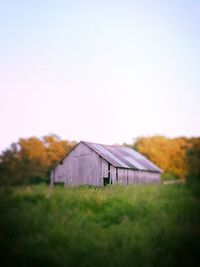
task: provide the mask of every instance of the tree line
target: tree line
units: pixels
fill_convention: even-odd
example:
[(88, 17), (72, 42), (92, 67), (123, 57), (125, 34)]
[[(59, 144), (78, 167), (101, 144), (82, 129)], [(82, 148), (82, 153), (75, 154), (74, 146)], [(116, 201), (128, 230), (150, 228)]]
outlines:
[(0, 184), (10, 184), (14, 185), (21, 184), (29, 184), (49, 181), (50, 171), (56, 162), (65, 156), (76, 145), (75, 141), (62, 140), (56, 135), (48, 135), (41, 138), (35, 137), (25, 138), (20, 138), (17, 143), (12, 143), (9, 148), (2, 152), (0, 156)]
[[(11, 144), (9, 148), (3, 151), (0, 155), (0, 185), (10, 184), (12, 185), (23, 184), (32, 184), (42, 182), (49, 183), (50, 171), (56, 162), (68, 154), (77, 143), (76, 141), (61, 140), (57, 135), (48, 135), (41, 138), (35, 137), (25, 138), (21, 138), (16, 142)], [(183, 137), (175, 138), (169, 138), (162, 136), (154, 136), (150, 137), (139, 137), (131, 144), (123, 144), (133, 148), (144, 155), (164, 170), (163, 179), (199, 179), (200, 182), (200, 137), (190, 138)]]
[(154, 136), (150, 137), (138, 137), (132, 145), (132, 147), (144, 155), (161, 168), (164, 172), (162, 176), (163, 179), (199, 179), (200, 175), (200, 137), (195, 137), (189, 138), (183, 137), (173, 138), (169, 138), (162, 136)]

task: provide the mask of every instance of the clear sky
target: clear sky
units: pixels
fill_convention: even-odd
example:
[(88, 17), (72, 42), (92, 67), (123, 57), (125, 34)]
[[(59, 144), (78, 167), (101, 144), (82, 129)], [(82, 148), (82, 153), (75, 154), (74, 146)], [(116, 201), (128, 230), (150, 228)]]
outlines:
[(200, 0), (186, 0), (134, 0), (113, 1), (39, 0), (30, 1), (14, 0), (0, 1), (0, 151), (9, 146), (11, 142), (17, 141), (19, 137), (42, 136), (51, 133), (56, 133), (62, 138), (70, 140), (86, 140), (109, 144), (127, 142), (138, 136), (159, 134), (172, 137), (179, 136), (195, 136), (200, 135)]

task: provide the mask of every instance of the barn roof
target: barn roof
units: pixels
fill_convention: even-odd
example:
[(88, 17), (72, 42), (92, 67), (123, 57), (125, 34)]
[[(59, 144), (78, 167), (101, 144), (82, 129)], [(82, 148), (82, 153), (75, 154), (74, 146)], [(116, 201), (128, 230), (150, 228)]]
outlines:
[(118, 146), (105, 145), (83, 141), (81, 142), (83, 143), (89, 147), (107, 161), (115, 167), (139, 170), (157, 172), (161, 172), (163, 171), (145, 157), (130, 147)]

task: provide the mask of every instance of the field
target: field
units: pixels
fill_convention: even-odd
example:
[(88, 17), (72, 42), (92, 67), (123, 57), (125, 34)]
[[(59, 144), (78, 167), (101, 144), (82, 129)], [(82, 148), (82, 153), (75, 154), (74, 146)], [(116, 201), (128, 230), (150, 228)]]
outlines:
[(46, 186), (12, 187), (0, 188), (0, 233), (1, 255), (1, 266), (38, 267), (36, 266), (51, 267), (92, 266), (96, 267), (101, 266), (121, 266), (151, 267), (161, 266), (165, 267), (176, 266), (199, 266), (200, 232), (200, 191), (199, 187), (183, 184), (175, 185), (146, 186), (138, 185), (126, 187), (114, 186), (103, 188), (84, 187), (72, 188), (65, 188), (57, 187), (53, 189)]

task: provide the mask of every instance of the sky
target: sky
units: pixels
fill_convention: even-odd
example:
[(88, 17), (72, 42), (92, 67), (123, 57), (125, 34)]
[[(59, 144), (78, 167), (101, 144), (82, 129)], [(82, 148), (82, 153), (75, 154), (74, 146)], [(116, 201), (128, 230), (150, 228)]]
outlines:
[(40, 137), (52, 133), (59, 135), (63, 139), (80, 141), (84, 140), (107, 144), (120, 143), (131, 143), (137, 136), (164, 135), (169, 137), (186, 136), (200, 136), (200, 0), (186, 0), (149, 0), (98, 1), (36, 0), (32, 1), (0, 0), (0, 152), (9, 146), (13, 142), (17, 142), (20, 137), (26, 138), (32, 136)]

